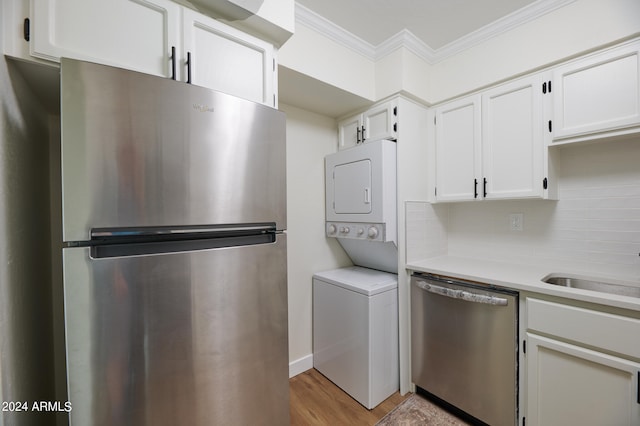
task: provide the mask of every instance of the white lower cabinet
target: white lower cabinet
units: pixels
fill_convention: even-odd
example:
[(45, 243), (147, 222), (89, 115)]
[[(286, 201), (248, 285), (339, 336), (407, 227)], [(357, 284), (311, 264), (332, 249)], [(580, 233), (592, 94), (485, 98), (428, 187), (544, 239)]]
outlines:
[(611, 425), (620, 426), (640, 426), (640, 319), (528, 297), (526, 304), (526, 406), (524, 413), (526, 426), (561, 426), (570, 425), (593, 426)]
[(640, 425), (640, 404), (637, 399), (640, 364), (630, 361), (549, 338), (527, 333), (527, 370), (528, 392), (526, 425), (555, 426), (575, 425), (588, 426), (616, 425), (635, 426)]

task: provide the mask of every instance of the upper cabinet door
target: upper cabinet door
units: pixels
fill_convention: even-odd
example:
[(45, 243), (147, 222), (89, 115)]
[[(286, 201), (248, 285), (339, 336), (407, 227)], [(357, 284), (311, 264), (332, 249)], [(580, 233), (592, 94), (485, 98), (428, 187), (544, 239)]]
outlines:
[(578, 136), (614, 131), (622, 132), (640, 124), (640, 42), (636, 42), (598, 53), (556, 68), (553, 75), (554, 116), (553, 125), (553, 134), (556, 141)]
[(176, 3), (168, 0), (112, 0), (108, 1), (88, 0), (32, 0), (31, 11), (32, 27), (31, 56), (58, 62), (61, 57), (68, 57), (121, 67), (160, 76), (171, 77), (171, 46), (177, 47), (179, 42), (180, 8)]
[(481, 173), (481, 117), (480, 110), (481, 104), (479, 95), (473, 95), (436, 108), (436, 201), (454, 201), (471, 200), (481, 197), (482, 184), (479, 180)]
[(363, 136), (364, 141), (370, 141), (384, 139), (396, 139), (397, 121), (397, 108), (395, 102), (386, 102), (363, 113), (362, 122), (364, 127), (363, 131), (364, 137)]
[(486, 178), (486, 198), (515, 198), (538, 197), (543, 196), (543, 156), (544, 148), (542, 75), (535, 75), (502, 85), (482, 93), (483, 186)]
[(183, 81), (189, 81), (193, 84), (206, 87), (270, 106), (277, 107), (275, 93), (275, 70), (274, 47), (270, 44), (189, 9), (183, 9), (184, 34), (183, 39)]
[(362, 143), (383, 139), (392, 140), (397, 140), (397, 119), (398, 113), (397, 104), (394, 100), (380, 104), (371, 108), (363, 113), (341, 120), (338, 125), (339, 131), (339, 136), (338, 149), (344, 149), (352, 147)]
[(338, 149), (345, 149), (358, 145), (362, 140), (362, 114), (359, 114), (340, 121), (338, 125), (339, 129), (339, 136)]

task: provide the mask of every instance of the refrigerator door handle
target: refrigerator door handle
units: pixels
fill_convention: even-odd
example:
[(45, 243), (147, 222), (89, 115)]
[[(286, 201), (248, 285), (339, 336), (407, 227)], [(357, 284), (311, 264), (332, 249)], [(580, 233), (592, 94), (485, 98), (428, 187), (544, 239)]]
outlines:
[(254, 234), (271, 233), (275, 231), (275, 224), (271, 223), (267, 224), (232, 225), (216, 226), (194, 226), (172, 227), (143, 227), (137, 228), (133, 227), (113, 228), (95, 228), (91, 230), (91, 240), (100, 239), (143, 237), (155, 236), (158, 237), (166, 236), (168, 237), (191, 236), (217, 234)]

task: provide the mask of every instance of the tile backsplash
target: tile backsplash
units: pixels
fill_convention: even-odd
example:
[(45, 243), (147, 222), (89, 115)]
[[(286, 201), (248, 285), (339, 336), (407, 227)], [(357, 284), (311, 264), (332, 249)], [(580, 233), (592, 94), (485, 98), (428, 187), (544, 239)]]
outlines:
[[(521, 263), (544, 262), (560, 265), (567, 262), (583, 266), (587, 271), (611, 268), (622, 273), (640, 277), (640, 138), (552, 148), (557, 149), (559, 201), (528, 200), (484, 201), (433, 205), (420, 202), (407, 202), (407, 262), (444, 254), (492, 260), (501, 260)], [(510, 231), (508, 216), (513, 213), (522, 213), (524, 217), (524, 230)]]

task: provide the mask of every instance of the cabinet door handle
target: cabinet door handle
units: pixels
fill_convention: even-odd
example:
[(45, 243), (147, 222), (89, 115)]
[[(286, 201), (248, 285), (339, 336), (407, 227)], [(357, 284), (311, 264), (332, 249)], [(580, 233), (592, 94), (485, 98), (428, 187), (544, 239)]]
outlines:
[(356, 143), (359, 144), (361, 140), (360, 139), (360, 134), (361, 130), (360, 127), (357, 127), (357, 138)]
[(487, 196), (487, 179), (485, 178), (483, 178), (483, 197), (486, 198)]
[(175, 46), (172, 46), (171, 49), (171, 68), (172, 72), (171, 77), (172, 80), (176, 80), (176, 51)]
[(362, 141), (363, 143), (366, 139), (365, 134), (365, 130), (366, 130), (364, 126), (362, 126)]
[(474, 179), (474, 199), (477, 199), (478, 195), (478, 193), (477, 189), (478, 183), (477, 179)]
[(23, 24), (23, 37), (25, 41), (29, 42), (30, 40), (30, 20), (29, 18), (25, 18)]
[(189, 52), (187, 52), (187, 59), (186, 63), (187, 67), (187, 83), (190, 84), (192, 83), (191, 74), (192, 64), (191, 53)]

